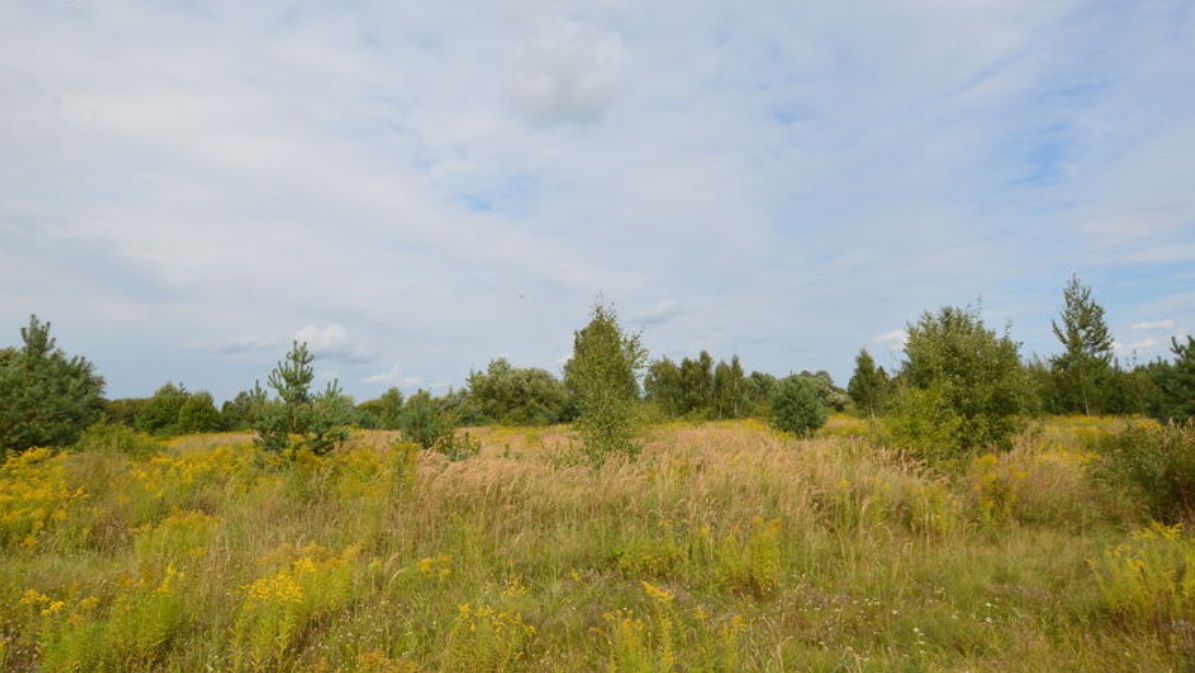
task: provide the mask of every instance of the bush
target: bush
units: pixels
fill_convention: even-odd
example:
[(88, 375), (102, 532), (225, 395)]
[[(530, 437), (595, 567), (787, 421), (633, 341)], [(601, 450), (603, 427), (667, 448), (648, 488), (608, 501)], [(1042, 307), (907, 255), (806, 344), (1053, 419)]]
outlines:
[(769, 420), (772, 427), (806, 438), (828, 421), (828, 411), (821, 398), (817, 384), (808, 377), (793, 375), (780, 380), (771, 396), (771, 412)]
[(97, 423), (86, 430), (75, 446), (76, 451), (108, 451), (122, 454), (139, 459), (147, 458), (160, 452), (161, 446), (149, 435), (123, 425), (104, 423)]
[(1165, 426), (1150, 424), (1132, 424), (1116, 435), (1096, 441), (1093, 448), (1102, 456), (1096, 467), (1097, 475), (1117, 485), (1126, 485), (1139, 492), (1151, 518), (1171, 523), (1195, 516), (1195, 422), (1189, 421), (1182, 424), (1172, 423)]
[(904, 447), (925, 458), (952, 458), (968, 456), (981, 449), (1009, 450), (1013, 437), (1027, 427), (1026, 416), (1033, 406), (1030, 381), (1018, 355), (1019, 345), (1007, 334), (1000, 336), (985, 327), (976, 310), (945, 307), (937, 314), (925, 313), (917, 323), (909, 326), (905, 349), (906, 359), (899, 374), (897, 399), (893, 400), (893, 419), (889, 425), (895, 437)]

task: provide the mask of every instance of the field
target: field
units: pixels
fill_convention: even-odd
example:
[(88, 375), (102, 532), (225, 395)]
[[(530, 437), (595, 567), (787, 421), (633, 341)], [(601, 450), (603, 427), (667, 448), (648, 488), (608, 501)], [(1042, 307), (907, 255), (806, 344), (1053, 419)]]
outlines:
[(1150, 524), (1135, 499), (1091, 478), (1088, 441), (1124, 421), (1057, 418), (1025, 435), (1011, 453), (976, 457), (949, 479), (926, 471), (869, 442), (867, 423), (836, 417), (815, 440), (791, 440), (752, 422), (664, 425), (653, 429), (643, 455), (634, 463), (612, 462), (595, 471), (578, 460), (566, 428), (479, 428), (470, 433), (483, 444), (480, 456), (457, 462), (395, 442), (392, 433), (363, 432), (325, 459), (306, 457), (288, 465), (256, 450), (247, 435), (190, 435), (137, 457), (101, 443), (79, 453), (34, 450), (8, 460), (0, 474), (0, 669), (8, 671), (325, 671), (333, 672), (508, 671), (1181, 671), (1195, 668), (1195, 572), (1195, 545), (1180, 528)]

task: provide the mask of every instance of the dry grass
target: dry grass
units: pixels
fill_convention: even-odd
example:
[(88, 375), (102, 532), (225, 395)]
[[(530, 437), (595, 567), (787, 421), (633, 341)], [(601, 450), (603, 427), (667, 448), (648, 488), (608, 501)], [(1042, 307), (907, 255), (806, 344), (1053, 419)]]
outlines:
[(795, 441), (754, 422), (664, 425), (654, 429), (638, 462), (611, 461), (596, 471), (577, 459), (568, 428), (474, 428), (481, 455), (462, 461), (395, 450), (393, 433), (360, 432), (329, 458), (275, 466), (241, 435), (197, 436), (174, 441), (157, 459), (137, 460), (106, 452), (51, 456), (3, 474), (1, 494), (23, 487), (46, 503), (41, 514), (0, 498), (4, 526), (26, 528), (0, 539), (0, 667), (5, 670), (520, 671), (1000, 671), (1181, 670), (1191, 652), (1158, 625), (1125, 622), (1106, 600), (1092, 565), (1125, 543), (1138, 515), (1086, 477), (1092, 459), (1074, 433), (1106, 431), (1109, 425), (1063, 421), (1026, 436), (1010, 454), (978, 458), (955, 477), (939, 476), (869, 443), (867, 423), (836, 418), (819, 439)]

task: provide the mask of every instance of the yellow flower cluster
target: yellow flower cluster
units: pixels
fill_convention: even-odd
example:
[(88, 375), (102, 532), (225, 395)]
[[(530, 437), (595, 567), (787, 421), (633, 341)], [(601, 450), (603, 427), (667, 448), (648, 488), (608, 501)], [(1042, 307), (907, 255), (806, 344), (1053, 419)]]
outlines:
[(338, 556), (326, 548), (314, 544), (298, 548), (291, 545), (284, 545), (267, 555), (263, 560), (268, 561), (279, 557), (296, 556), (284, 567), (269, 576), (261, 578), (241, 587), (249, 604), (300, 604), (317, 585), (326, 584), (327, 575), (333, 574), (359, 555), (359, 547), (351, 546)]
[(258, 579), (242, 588), (246, 593), (248, 600), (260, 603), (301, 603), (305, 594), (302, 587), (288, 569), (283, 569), (272, 576)]
[(161, 499), (169, 493), (181, 491), (205, 481), (246, 474), (253, 458), (253, 452), (245, 447), (223, 446), (215, 449), (190, 451), (179, 455), (156, 455), (147, 463), (141, 464), (133, 469), (133, 474), (143, 491)]
[(674, 600), (675, 596), (674, 593), (655, 586), (646, 581), (641, 581), (642, 585), (647, 595), (660, 603), (668, 603)]
[(452, 558), (450, 555), (441, 553), (433, 557), (426, 557), (417, 562), (417, 566), (421, 574), (426, 577), (442, 580), (447, 579), (452, 573)]
[(535, 627), (524, 622), (520, 613), (499, 611), (489, 604), (484, 604), (475, 608), (469, 603), (465, 603), (458, 606), (458, 616), (459, 622), (467, 626), (469, 632), (474, 633), (478, 631), (478, 627), (499, 635), (509, 631), (520, 636), (530, 636), (536, 633)]
[(0, 548), (12, 543), (31, 549), (38, 546), (40, 535), (55, 524), (66, 519), (71, 508), (89, 497), (83, 488), (72, 488), (65, 477), (64, 457), (47, 448), (35, 448), (8, 458), (0, 468)]

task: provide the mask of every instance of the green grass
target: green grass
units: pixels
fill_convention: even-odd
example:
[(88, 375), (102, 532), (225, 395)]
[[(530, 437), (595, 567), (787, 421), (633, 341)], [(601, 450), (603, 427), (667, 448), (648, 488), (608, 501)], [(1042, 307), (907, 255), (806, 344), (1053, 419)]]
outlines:
[(657, 426), (637, 463), (609, 462), (596, 472), (575, 458), (567, 428), (481, 428), (470, 431), (483, 444), (480, 456), (462, 461), (392, 448), (390, 433), (361, 433), (331, 456), (279, 467), (240, 436), (196, 436), (174, 441), (153, 458), (130, 458), (110, 450), (29, 454), (9, 461), (0, 472), (0, 671), (360, 671), (1181, 671), (1195, 666), (1195, 585), (1184, 571), (1195, 547), (1181, 528), (1151, 529), (1131, 501), (1087, 476), (1093, 460), (1081, 435), (1114, 431), (1115, 421), (1057, 420), (1026, 436), (1010, 454), (978, 457), (952, 478), (933, 475), (870, 443), (867, 423), (835, 419), (817, 440), (795, 441), (752, 422)]

